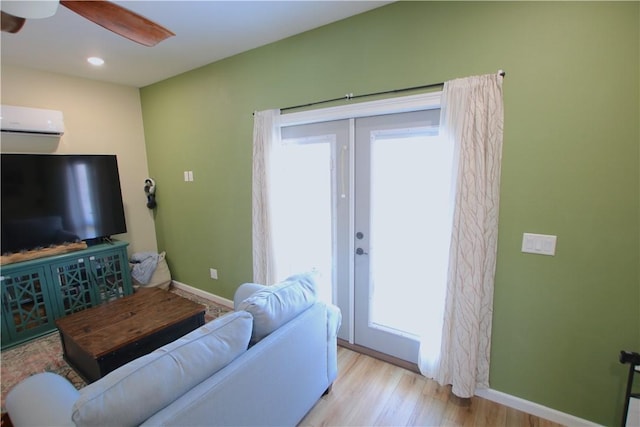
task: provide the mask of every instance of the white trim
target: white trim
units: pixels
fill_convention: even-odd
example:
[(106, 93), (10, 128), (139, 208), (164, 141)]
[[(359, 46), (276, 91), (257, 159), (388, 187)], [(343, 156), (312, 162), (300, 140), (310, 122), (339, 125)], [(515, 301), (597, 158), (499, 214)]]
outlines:
[(544, 419), (552, 421), (559, 424), (571, 426), (601, 426), (598, 424), (536, 403), (492, 389), (480, 389), (476, 391), (475, 395), (520, 411), (525, 412)]
[(352, 104), (348, 105), (283, 114), (280, 117), (280, 127), (289, 126), (344, 119), (373, 116), (385, 114), (399, 113), (429, 109), (435, 109), (440, 107), (442, 91), (420, 94)]
[(172, 283), (174, 287), (191, 293), (231, 309), (235, 308), (234, 307), (233, 301), (205, 291), (199, 289), (177, 281), (173, 280)]
[[(355, 236), (355, 230), (355, 198), (354, 196), (355, 192), (355, 118), (349, 118), (349, 150), (350, 154), (349, 159), (349, 219), (348, 230), (350, 236)], [(348, 280), (349, 294), (349, 319), (348, 342), (355, 345), (355, 315), (354, 311), (355, 305), (355, 256), (348, 256), (348, 260), (349, 282)], [(349, 254), (355, 254), (355, 242), (352, 237), (348, 242), (349, 248), (348, 247)]]

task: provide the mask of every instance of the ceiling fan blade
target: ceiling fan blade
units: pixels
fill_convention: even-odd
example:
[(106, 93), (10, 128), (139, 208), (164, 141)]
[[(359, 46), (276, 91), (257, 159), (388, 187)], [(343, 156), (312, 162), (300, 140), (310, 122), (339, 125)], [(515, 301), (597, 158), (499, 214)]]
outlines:
[(167, 29), (123, 7), (109, 1), (103, 0), (91, 0), (87, 1), (71, 0), (61, 0), (60, 4), (80, 15), (109, 30), (133, 41), (149, 47), (153, 46), (169, 37), (176, 35)]
[(0, 26), (2, 32), (17, 33), (23, 26), (26, 20), (20, 17), (14, 16), (3, 11), (0, 11), (1, 15)]

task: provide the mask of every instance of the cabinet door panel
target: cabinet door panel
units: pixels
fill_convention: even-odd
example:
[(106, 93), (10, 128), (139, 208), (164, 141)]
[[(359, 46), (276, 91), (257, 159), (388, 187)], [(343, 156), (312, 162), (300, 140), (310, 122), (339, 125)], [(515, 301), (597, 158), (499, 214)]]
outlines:
[(4, 323), (8, 333), (8, 337), (2, 336), (2, 343), (21, 341), (36, 336), (54, 329), (55, 310), (54, 310), (46, 288), (47, 279), (44, 268), (34, 268), (26, 270), (16, 270), (9, 274), (4, 274), (0, 279), (2, 283), (2, 307)]
[(128, 263), (125, 257), (120, 253), (114, 252), (99, 254), (89, 257), (91, 267), (91, 271), (95, 281), (99, 302), (104, 302), (109, 301), (131, 294), (131, 287), (128, 278), (124, 275), (129, 275)]
[(59, 307), (58, 318), (90, 307), (96, 303), (97, 299), (97, 293), (92, 285), (91, 274), (86, 257), (80, 257), (66, 261), (52, 264), (51, 268), (53, 277), (53, 290), (56, 294)]

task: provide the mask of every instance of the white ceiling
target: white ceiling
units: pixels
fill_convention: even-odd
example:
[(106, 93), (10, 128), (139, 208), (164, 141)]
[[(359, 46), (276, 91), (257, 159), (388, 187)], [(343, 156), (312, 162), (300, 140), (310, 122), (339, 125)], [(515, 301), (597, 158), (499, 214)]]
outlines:
[[(108, 31), (60, 5), (54, 17), (28, 20), (18, 34), (1, 33), (1, 59), (3, 63), (138, 87), (142, 87), (236, 54), (391, 3), (391, 1), (326, 1), (221, 1), (215, 0), (185, 1), (138, 0), (115, 2), (169, 29), (177, 35), (151, 47), (145, 47)], [(106, 61), (99, 69), (85, 62), (88, 56), (100, 56)]]

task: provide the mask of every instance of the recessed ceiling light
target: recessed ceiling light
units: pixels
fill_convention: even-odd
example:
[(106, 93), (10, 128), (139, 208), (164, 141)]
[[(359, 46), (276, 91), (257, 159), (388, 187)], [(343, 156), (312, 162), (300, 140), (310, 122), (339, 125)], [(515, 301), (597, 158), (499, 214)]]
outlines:
[(89, 63), (95, 66), (100, 66), (104, 64), (104, 60), (102, 58), (96, 57), (91, 57), (87, 58), (87, 60)]

